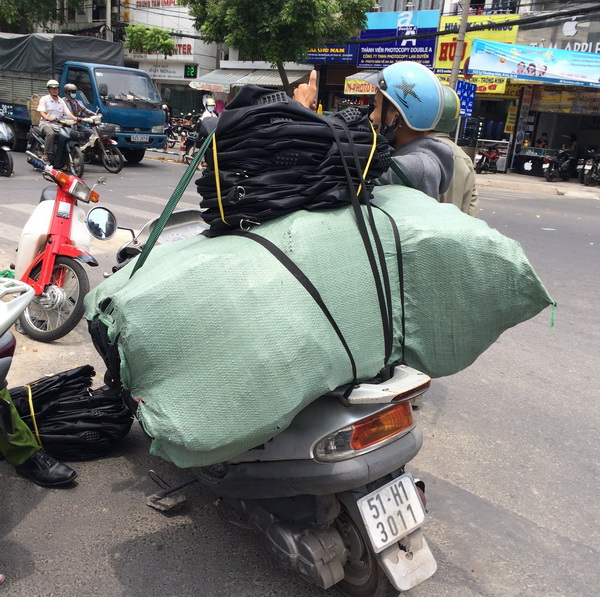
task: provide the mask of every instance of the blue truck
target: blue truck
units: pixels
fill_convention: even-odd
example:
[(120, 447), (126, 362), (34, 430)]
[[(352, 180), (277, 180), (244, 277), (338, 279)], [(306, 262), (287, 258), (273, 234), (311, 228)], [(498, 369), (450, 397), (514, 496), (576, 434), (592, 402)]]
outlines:
[(48, 93), (45, 86), (49, 79), (57, 79), (61, 86), (61, 96), (65, 84), (72, 83), (78, 87), (78, 97), (86, 107), (103, 115), (103, 122), (115, 124), (118, 145), (128, 162), (137, 163), (143, 159), (146, 149), (153, 148), (163, 148), (166, 142), (164, 131), (164, 115), (161, 98), (153, 82), (145, 71), (124, 67), (123, 50), (120, 44), (90, 37), (61, 34), (30, 34), (24, 35), (0, 33), (0, 113), (14, 118), (15, 140), (15, 151), (25, 151), (27, 144), (27, 134), (31, 125), (30, 113), (36, 110), (39, 97)]

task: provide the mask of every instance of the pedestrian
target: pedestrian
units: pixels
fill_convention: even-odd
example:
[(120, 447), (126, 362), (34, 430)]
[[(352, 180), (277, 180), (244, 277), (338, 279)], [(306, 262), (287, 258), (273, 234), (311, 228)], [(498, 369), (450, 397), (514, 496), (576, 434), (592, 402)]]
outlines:
[(216, 112), (216, 103), (214, 99), (210, 97), (207, 97), (205, 105), (205, 110), (201, 117), (201, 121), (207, 118), (218, 118), (218, 114)]
[(541, 135), (541, 137), (536, 140), (535, 147), (540, 148), (547, 148), (548, 146), (548, 140), (547, 133), (543, 132)]
[(43, 160), (47, 163), (53, 163), (53, 155), (56, 136), (59, 129), (59, 125), (57, 121), (68, 118), (76, 121), (76, 117), (71, 113), (64, 100), (59, 97), (59, 85), (58, 81), (52, 79), (47, 82), (47, 87), (49, 94), (41, 97), (37, 109), (40, 114), (40, 123), (39, 127), (42, 135), (45, 139), (45, 147), (43, 155)]
[[(65, 95), (64, 99), (67, 106), (71, 112), (75, 117), (78, 122), (87, 117), (96, 116), (97, 114), (85, 107), (81, 101), (77, 100), (77, 86), (73, 84), (66, 84), (64, 88)], [(86, 143), (92, 134), (92, 130), (88, 127), (84, 126), (80, 124), (76, 124), (74, 128), (85, 136)], [(102, 117), (99, 113), (98, 116)]]
[(463, 212), (474, 217), (478, 217), (478, 192), (476, 186), (476, 177), (472, 160), (451, 138), (449, 133), (457, 127), (460, 110), (460, 101), (456, 93), (450, 87), (444, 86), (444, 105), (440, 119), (430, 136), (443, 142), (452, 149), (454, 160), (454, 173), (449, 188), (439, 196), (439, 203), (451, 203), (455, 205)]

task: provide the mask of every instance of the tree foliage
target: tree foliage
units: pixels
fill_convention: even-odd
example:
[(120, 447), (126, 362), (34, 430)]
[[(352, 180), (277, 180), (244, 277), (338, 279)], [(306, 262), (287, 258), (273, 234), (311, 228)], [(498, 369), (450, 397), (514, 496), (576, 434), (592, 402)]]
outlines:
[(25, 34), (34, 32), (37, 26), (45, 27), (52, 23), (65, 23), (69, 10), (79, 10), (84, 4), (85, 0), (65, 0), (61, 9), (57, 0), (0, 0), (0, 31)]
[(176, 51), (176, 45), (168, 31), (157, 27), (149, 28), (142, 25), (130, 25), (125, 28), (125, 46), (129, 51), (137, 53), (154, 54), (152, 53), (161, 54), (165, 57), (170, 56)]
[(265, 60), (279, 67), (281, 73), (283, 62), (302, 62), (310, 49), (320, 47), (326, 40), (341, 41), (355, 35), (366, 23), (366, 11), (373, 7), (374, 0), (179, 0), (180, 4), (188, 5), (196, 27), (207, 42), (224, 43), (236, 49), (248, 60)]

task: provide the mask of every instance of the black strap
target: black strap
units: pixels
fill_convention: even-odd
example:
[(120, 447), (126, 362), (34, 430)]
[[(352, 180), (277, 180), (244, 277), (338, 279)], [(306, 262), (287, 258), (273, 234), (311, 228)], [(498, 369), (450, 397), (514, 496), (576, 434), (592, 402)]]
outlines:
[[(336, 144), (337, 144), (347, 180), (351, 204), (353, 208), (358, 229), (362, 239), (372, 272), (377, 293), (382, 323), (384, 342), (385, 363), (388, 355), (391, 354), (392, 340), (392, 330), (389, 324), (388, 309), (385, 301), (384, 292), (378, 266), (371, 243), (364, 216), (352, 179), (346, 160), (338, 132), (332, 122), (327, 117), (325, 120), (332, 131)], [(368, 205), (368, 200), (364, 202)], [(375, 237), (375, 227), (373, 233)]]
[(396, 223), (391, 215), (380, 207), (376, 205), (374, 206), (386, 215), (389, 219), (393, 233), (396, 249), (398, 266), (399, 284), (401, 307), (401, 332), (402, 336), (401, 341), (401, 364), (406, 364), (405, 359), (406, 330), (405, 319), (405, 304), (404, 281), (403, 257), (400, 234)]
[(355, 360), (341, 330), (326, 305), (318, 290), (310, 280), (298, 266), (278, 247), (270, 241), (260, 235), (246, 231), (234, 230), (227, 234), (230, 234), (251, 239), (265, 248), (285, 266), (296, 278), (302, 285), (321, 309), (338, 336), (349, 358), (352, 370), (353, 382), (350, 387), (349, 392), (357, 382), (357, 372)]

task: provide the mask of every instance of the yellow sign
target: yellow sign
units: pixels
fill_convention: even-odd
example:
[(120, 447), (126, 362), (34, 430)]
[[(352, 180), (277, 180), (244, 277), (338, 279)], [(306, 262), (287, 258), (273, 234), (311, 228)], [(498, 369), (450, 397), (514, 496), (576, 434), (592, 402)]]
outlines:
[(352, 79), (346, 78), (344, 86), (344, 95), (373, 95), (377, 92), (377, 88), (369, 83), (363, 80), (359, 79)]
[(505, 123), (504, 133), (509, 134), (514, 133), (515, 128), (518, 109), (516, 105), (509, 107)]
[[(472, 43), (474, 39), (482, 39), (507, 43), (515, 43), (519, 26), (510, 23), (519, 19), (519, 15), (506, 15), (468, 16), (467, 29), (460, 65), (459, 77), (477, 85), (477, 93), (488, 93), (503, 94), (505, 90), (506, 79), (496, 77), (470, 76), (466, 74), (466, 70), (471, 52)], [(457, 48), (457, 32), (442, 36), (438, 38), (434, 70), (441, 80), (445, 79), (444, 75), (449, 78)], [(440, 17), (440, 31), (451, 29), (457, 31), (461, 16), (456, 17)], [(479, 31), (469, 31), (473, 26), (486, 25), (497, 22), (497, 27)]]

